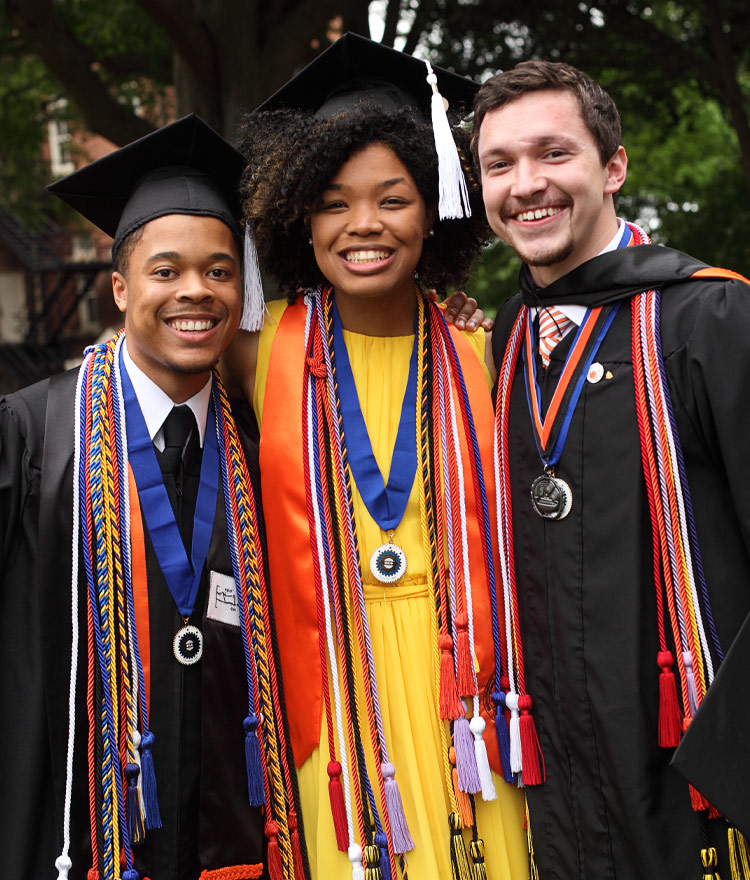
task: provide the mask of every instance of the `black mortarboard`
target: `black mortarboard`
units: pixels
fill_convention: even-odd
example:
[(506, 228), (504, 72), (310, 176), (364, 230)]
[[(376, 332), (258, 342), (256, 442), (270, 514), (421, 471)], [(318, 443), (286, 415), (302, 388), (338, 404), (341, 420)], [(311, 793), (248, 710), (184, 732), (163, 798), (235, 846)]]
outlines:
[(262, 111), (281, 109), (309, 110), (324, 118), (352, 109), (361, 103), (374, 103), (388, 112), (406, 106), (418, 109), (427, 118), (431, 117), (439, 163), (439, 215), (441, 219), (468, 217), (471, 213), (465, 180), (445, 111), (445, 102), (460, 115), (469, 114), (478, 85), (469, 79), (436, 67), (427, 62), (352, 33), (346, 33), (256, 109)]
[(243, 156), (196, 115), (190, 114), (105, 156), (50, 185), (48, 189), (113, 238), (113, 255), (123, 240), (129, 233), (153, 219), (173, 213), (215, 217), (221, 219), (239, 236), (236, 220), (238, 213), (237, 185), (244, 163)]
[(672, 759), (672, 764), (733, 825), (750, 838), (750, 700), (748, 696), (748, 681), (750, 677), (750, 615), (739, 631)]
[[(259, 107), (262, 111), (283, 108), (309, 110), (327, 116), (365, 100), (372, 101), (388, 109), (404, 106), (416, 106), (429, 118), (432, 90), (426, 81), (427, 71), (425, 61), (352, 33), (345, 33)], [(468, 115), (479, 86), (471, 80), (438, 67), (433, 67), (437, 80), (438, 90), (453, 109), (463, 108)]]

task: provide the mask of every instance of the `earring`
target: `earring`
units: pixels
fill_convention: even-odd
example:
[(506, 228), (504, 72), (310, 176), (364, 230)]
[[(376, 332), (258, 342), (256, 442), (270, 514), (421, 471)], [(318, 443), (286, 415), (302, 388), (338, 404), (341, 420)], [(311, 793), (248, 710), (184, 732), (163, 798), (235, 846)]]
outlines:
[(428, 233), (428, 237), (430, 238), (433, 238), (435, 234), (434, 229), (430, 229)]
[(309, 237), (308, 239), (308, 243), (311, 247), (313, 245), (313, 241), (312, 237)]

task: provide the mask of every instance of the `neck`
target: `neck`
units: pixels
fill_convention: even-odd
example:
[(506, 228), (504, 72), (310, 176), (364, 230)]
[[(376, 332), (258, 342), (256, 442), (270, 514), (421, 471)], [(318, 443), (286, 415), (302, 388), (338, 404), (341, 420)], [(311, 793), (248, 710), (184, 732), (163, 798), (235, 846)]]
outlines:
[(416, 303), (413, 282), (408, 293), (403, 291), (370, 298), (351, 295), (339, 290), (335, 290), (336, 303), (343, 328), (349, 331), (376, 337), (407, 336), (414, 333), (414, 319), (416, 312)]
[(584, 242), (574, 242), (572, 252), (566, 257), (558, 262), (548, 265), (530, 265), (529, 268), (535, 284), (540, 287), (546, 287), (584, 263), (600, 254), (618, 232), (619, 224), (613, 207), (611, 212), (586, 238)]

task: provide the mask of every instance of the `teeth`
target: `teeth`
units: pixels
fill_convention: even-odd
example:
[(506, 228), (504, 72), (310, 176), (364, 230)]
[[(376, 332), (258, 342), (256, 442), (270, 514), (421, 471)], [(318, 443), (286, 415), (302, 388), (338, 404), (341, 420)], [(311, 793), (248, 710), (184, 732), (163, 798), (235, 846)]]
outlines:
[(173, 328), (182, 331), (187, 331), (198, 332), (208, 330), (213, 326), (213, 321), (207, 320), (176, 320), (169, 323)]
[(388, 252), (376, 250), (360, 250), (347, 252), (345, 259), (350, 262), (360, 263), (377, 261), (387, 259), (389, 255)]
[(542, 208), (524, 212), (518, 215), (518, 219), (522, 221), (528, 221), (556, 215), (558, 213), (563, 209), (559, 208)]

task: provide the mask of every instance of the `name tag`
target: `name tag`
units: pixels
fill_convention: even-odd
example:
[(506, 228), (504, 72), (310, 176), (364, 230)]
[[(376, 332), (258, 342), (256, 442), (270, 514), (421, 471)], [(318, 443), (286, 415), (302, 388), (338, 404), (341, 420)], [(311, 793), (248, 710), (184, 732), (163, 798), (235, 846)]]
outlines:
[(230, 576), (214, 571), (210, 571), (209, 584), (209, 594), (207, 612), (207, 617), (213, 620), (222, 622), (235, 627), (240, 627), (240, 608), (234, 578)]

